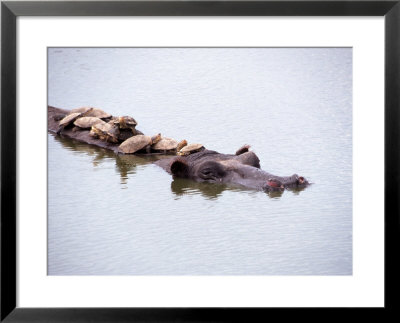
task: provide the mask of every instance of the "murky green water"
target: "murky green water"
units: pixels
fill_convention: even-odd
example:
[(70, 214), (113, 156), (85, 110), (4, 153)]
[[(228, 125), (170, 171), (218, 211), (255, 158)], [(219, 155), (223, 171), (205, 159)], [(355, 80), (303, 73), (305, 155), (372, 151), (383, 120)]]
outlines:
[(301, 174), (315, 184), (302, 191), (273, 194), (219, 185), (176, 180), (152, 163), (157, 157), (120, 156), (108, 151), (48, 134), (48, 274), (53, 275), (351, 275), (352, 268), (352, 49), (226, 48), (179, 48), (117, 49), (49, 48), (48, 104), (69, 109), (86, 105), (99, 107), (115, 115), (131, 115), (139, 122), (138, 129), (147, 134), (161, 133), (166, 136), (205, 144), (206, 148), (233, 154), (242, 144), (250, 144), (261, 160), (261, 168), (277, 175)]

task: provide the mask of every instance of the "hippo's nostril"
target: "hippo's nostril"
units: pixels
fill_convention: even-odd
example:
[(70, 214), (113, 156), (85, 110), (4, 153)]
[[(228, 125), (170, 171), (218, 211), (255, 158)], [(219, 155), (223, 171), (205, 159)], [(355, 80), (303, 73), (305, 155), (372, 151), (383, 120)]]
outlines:
[(267, 191), (284, 190), (284, 185), (280, 181), (276, 179), (271, 178), (267, 180), (266, 185), (262, 188)]
[(283, 186), (281, 182), (275, 179), (271, 179), (271, 178), (267, 180), (267, 185), (273, 187), (277, 188)]
[(305, 181), (304, 176), (303, 178), (302, 176), (298, 178), (298, 183), (300, 184), (304, 184)]

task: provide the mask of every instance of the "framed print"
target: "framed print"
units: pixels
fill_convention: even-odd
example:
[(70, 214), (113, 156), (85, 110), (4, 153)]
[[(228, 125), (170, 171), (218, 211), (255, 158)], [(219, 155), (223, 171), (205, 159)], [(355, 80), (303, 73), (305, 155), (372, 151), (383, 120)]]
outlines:
[(2, 140), (1, 321), (248, 321), (273, 312), (325, 309), (331, 313), (343, 308), (374, 309), (377, 315), (393, 314), (396, 309), (398, 228), (399, 27), (400, 4), (396, 1), (128, 1), (118, 2), (2, 1), (2, 63), (1, 136)]

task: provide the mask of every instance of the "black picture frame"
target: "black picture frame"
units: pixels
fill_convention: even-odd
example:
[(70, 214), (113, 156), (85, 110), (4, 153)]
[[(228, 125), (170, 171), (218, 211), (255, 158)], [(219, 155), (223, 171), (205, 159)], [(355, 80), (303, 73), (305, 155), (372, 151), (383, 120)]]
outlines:
[[(385, 308), (363, 309), (366, 316), (372, 319), (395, 314), (400, 303), (398, 298), (400, 269), (398, 262), (400, 221), (399, 214), (400, 148), (399, 143), (400, 111), (400, 0), (360, 1), (326, 1), (322, 0), (306, 1), (286, 1), (260, 0), (256, 1), (43, 1), (2, 1), (1, 6), (1, 296), (1, 321), (8, 322), (146, 322), (222, 322), (249, 322), (267, 319), (271, 315), (281, 315), (280, 319), (288, 313), (292, 316), (295, 311), (296, 319), (317, 316), (326, 314), (328, 318), (343, 318), (343, 313), (340, 309), (260, 308), (24, 308), (16, 307), (17, 292), (16, 277), (17, 266), (16, 261), (16, 202), (17, 182), (16, 129), (16, 43), (17, 39), (16, 20), (18, 16), (385, 16), (385, 163), (385, 188), (370, 187), (372, 189), (385, 189)], [(343, 309), (346, 316), (359, 309)]]

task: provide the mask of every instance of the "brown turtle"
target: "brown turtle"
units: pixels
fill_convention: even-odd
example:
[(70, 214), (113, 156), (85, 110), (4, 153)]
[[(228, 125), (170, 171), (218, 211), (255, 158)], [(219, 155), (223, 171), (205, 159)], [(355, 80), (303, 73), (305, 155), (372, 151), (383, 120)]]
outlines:
[(122, 142), (128, 139), (133, 136), (140, 134), (143, 134), (135, 128), (137, 124), (136, 120), (134, 118), (127, 116), (124, 116), (120, 117), (113, 117), (108, 123), (118, 127), (120, 131), (119, 130), (119, 134), (118, 139)]
[(106, 122), (101, 119), (96, 117), (83, 117), (79, 118), (74, 121), (74, 125), (80, 128), (85, 129), (91, 129), (92, 126), (96, 124), (103, 123), (103, 124)]
[(179, 142), (177, 147), (176, 148), (177, 153), (179, 151), (184, 147), (188, 145), (187, 141), (185, 140), (181, 140), (183, 141)]
[[(92, 117), (96, 117), (102, 119), (107, 119), (112, 117), (111, 114), (107, 113), (99, 108), (90, 107), (88, 107), (92, 109), (86, 116)], [(71, 110), (71, 113), (80, 112), (86, 111), (84, 110), (89, 108), (87, 107), (81, 107), (79, 108), (78, 108)]]
[(156, 144), (157, 142), (161, 140), (161, 134), (158, 134), (152, 137), (144, 135), (140, 135), (134, 136), (126, 140), (122, 143), (120, 145), (118, 150), (122, 153), (127, 154), (132, 154), (136, 152), (141, 150), (146, 149), (147, 152), (150, 152), (151, 146), (152, 145)]
[(205, 149), (203, 145), (201, 144), (193, 143), (195, 144), (190, 144), (185, 146), (181, 149), (179, 150), (177, 154), (181, 156), (186, 156), (191, 154), (194, 153), (201, 151)]
[(127, 116), (122, 116), (118, 118), (118, 122), (120, 130), (121, 129), (134, 129), (138, 123), (136, 121), (134, 118)]
[(64, 129), (71, 124), (77, 119), (85, 116), (90, 112), (92, 108), (87, 108), (83, 110), (81, 111), (83, 112), (74, 112), (70, 113), (62, 119), (59, 122), (59, 128), (57, 132), (58, 134)]
[(118, 143), (118, 137), (119, 129), (116, 127), (104, 122), (105, 123), (98, 123), (92, 126), (90, 133), (90, 135), (94, 137), (107, 142)]
[(160, 151), (166, 153), (176, 153), (177, 150), (180, 149), (187, 144), (186, 140), (179, 142), (174, 139), (165, 137), (160, 139), (161, 140), (154, 144), (151, 148), (156, 151)]
[(113, 117), (109, 122), (119, 127), (119, 129), (127, 129), (132, 130), (133, 133), (136, 134), (135, 128), (137, 124), (138, 124), (134, 118), (127, 116), (123, 116), (119, 117)]

